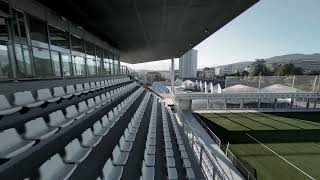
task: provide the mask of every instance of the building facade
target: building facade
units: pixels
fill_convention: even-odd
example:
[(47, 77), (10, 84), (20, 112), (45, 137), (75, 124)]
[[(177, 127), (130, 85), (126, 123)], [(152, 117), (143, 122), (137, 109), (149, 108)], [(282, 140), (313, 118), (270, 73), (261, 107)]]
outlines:
[(192, 49), (179, 58), (179, 73), (180, 78), (193, 78), (197, 77), (197, 50)]
[(215, 69), (213, 68), (209, 68), (207, 67), (203, 69), (204, 77), (204, 78), (211, 79), (215, 77)]
[(224, 65), (214, 67), (215, 71), (216, 76), (217, 75), (221, 75), (220, 76), (222, 75), (231, 74), (237, 73), (237, 71), (241, 71), (240, 72), (247, 69), (251, 64), (253, 62), (249, 61), (246, 61), (242, 62), (236, 63)]

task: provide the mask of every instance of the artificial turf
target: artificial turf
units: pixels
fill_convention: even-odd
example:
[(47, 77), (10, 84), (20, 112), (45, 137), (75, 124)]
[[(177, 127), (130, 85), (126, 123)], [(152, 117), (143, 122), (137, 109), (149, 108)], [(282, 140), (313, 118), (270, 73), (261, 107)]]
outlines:
[(316, 179), (320, 179), (320, 113), (302, 113), (297, 113), (211, 113), (200, 114), (201, 119), (205, 122), (212, 131), (218, 135), (224, 144), (230, 141), (229, 149), (238, 157), (247, 164), (249, 169), (252, 168), (256, 169), (257, 180), (297, 180), (310, 179), (301, 172), (255, 141), (247, 135), (247, 133), (255, 138), (303, 171)]

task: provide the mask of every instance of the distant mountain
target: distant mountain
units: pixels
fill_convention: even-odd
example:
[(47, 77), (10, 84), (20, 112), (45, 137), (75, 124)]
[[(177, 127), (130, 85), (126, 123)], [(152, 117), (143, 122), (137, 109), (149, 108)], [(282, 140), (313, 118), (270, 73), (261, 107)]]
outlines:
[(300, 54), (296, 53), (297, 54), (291, 54), (279, 56), (272, 57), (264, 60), (269, 64), (276, 63), (291, 62), (304, 60), (305, 61), (309, 60), (316, 61), (320, 61), (320, 53), (317, 53), (308, 55), (304, 54)]

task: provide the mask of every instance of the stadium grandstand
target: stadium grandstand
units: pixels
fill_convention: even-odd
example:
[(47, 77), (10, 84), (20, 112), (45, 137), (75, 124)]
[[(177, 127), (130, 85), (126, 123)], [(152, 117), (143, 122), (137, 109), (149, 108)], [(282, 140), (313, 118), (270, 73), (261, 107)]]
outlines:
[(190, 179), (245, 179), (243, 175), (237, 170), (220, 149), (212, 149), (220, 146), (219, 141), (213, 139), (197, 124), (186, 121), (185, 116), (179, 115), (180, 110), (172, 111), (163, 99), (151, 90), (142, 85), (132, 76), (134, 72), (121, 63), (139, 63), (167, 59), (178, 58), (257, 2), (256, 0), (204, 1), (146, 1), (85, 1), (63, 0), (50, 1), (40, 0), (0, 0), (0, 180), (7, 180), (60, 180), (64, 179), (87, 180), (117, 180)]

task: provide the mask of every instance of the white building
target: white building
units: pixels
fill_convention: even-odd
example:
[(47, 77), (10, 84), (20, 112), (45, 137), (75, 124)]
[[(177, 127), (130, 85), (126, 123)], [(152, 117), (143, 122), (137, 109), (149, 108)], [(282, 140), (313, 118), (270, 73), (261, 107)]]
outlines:
[(195, 78), (197, 75), (197, 50), (192, 49), (179, 58), (179, 68), (180, 78)]
[(247, 69), (247, 67), (251, 65), (252, 61), (243, 61), (245, 62), (240, 62), (231, 64), (223, 65), (215, 67), (215, 74), (218, 75), (233, 74), (238, 72), (236, 71), (240, 71), (240, 72)]

